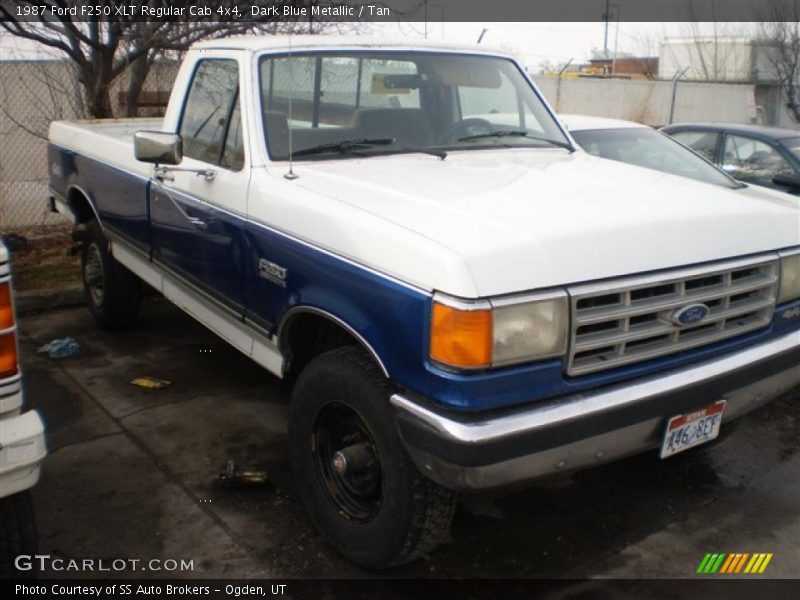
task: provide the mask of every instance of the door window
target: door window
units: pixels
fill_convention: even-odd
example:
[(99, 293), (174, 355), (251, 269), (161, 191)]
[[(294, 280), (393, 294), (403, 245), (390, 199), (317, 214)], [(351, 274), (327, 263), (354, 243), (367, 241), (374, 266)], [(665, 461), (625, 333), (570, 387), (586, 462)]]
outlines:
[(774, 147), (762, 141), (742, 136), (726, 135), (722, 168), (732, 176), (737, 179), (763, 185), (772, 185), (772, 178), (778, 174), (794, 175), (794, 171), (791, 166)]
[(183, 141), (183, 152), (185, 156), (232, 170), (241, 170), (244, 162), (244, 148), (242, 138), (241, 115), (239, 108), (238, 63), (233, 60), (215, 60), (202, 60), (197, 67), (186, 102), (179, 132)]

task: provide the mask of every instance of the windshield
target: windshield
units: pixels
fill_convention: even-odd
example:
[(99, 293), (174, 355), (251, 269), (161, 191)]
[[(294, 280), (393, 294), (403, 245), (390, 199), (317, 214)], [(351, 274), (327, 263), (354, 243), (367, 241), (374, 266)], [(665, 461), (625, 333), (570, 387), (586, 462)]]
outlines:
[(264, 126), (269, 154), (273, 160), (287, 160), (291, 141), (292, 154), (298, 153), (305, 159), (377, 155), (385, 153), (436, 150), (438, 156), (448, 150), (520, 147), (551, 148), (570, 147), (569, 142), (517, 66), (511, 60), (493, 57), (439, 53), (389, 52), (316, 52), (286, 56), (264, 56), (260, 62), (260, 82)]
[(588, 153), (604, 158), (615, 160), (730, 188), (743, 187), (719, 169), (684, 146), (664, 134), (648, 128), (620, 128), (618, 129), (607, 129), (571, 131), (573, 137)]

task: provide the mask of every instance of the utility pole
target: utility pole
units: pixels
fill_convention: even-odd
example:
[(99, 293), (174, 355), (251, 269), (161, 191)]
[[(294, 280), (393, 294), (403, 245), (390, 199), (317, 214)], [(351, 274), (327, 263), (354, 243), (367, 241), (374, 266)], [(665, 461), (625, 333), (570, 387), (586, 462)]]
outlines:
[(604, 54), (603, 59), (607, 58), (608, 54), (608, 33), (610, 14), (610, 0), (605, 0), (605, 11), (603, 15), (603, 18), (605, 22), (604, 45)]

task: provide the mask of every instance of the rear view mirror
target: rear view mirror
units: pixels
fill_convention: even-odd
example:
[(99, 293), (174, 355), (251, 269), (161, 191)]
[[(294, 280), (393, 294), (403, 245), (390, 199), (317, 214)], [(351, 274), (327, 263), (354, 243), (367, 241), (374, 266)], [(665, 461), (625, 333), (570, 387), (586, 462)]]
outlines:
[(180, 135), (172, 133), (157, 131), (137, 131), (134, 135), (134, 148), (135, 158), (140, 161), (151, 163), (174, 165), (179, 164), (182, 159), (182, 140)]
[(787, 187), (794, 190), (800, 190), (800, 179), (795, 175), (791, 175), (780, 173), (774, 176), (772, 180), (773, 184), (783, 187)]

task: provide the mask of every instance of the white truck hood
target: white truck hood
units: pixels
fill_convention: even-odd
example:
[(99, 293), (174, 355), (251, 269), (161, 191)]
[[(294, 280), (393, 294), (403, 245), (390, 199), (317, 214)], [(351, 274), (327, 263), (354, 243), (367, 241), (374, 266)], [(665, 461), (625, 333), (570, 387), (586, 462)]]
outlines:
[(359, 209), (438, 243), (462, 257), (471, 275), (477, 296), (488, 296), (681, 266), (800, 245), (800, 202), (791, 196), (753, 189), (732, 190), (663, 173), (559, 149), (523, 150), (452, 151), (444, 161), (429, 155), (398, 155), (369, 159), (308, 162), (298, 166), (296, 185)]

